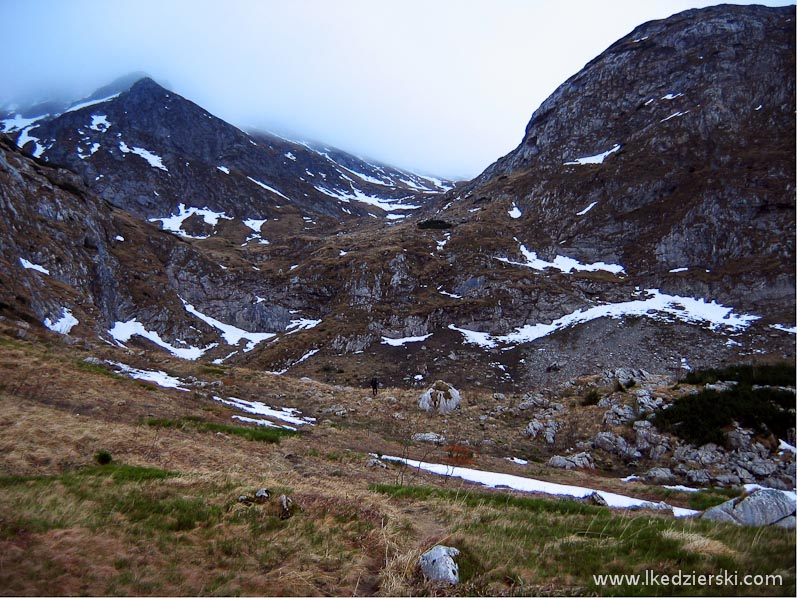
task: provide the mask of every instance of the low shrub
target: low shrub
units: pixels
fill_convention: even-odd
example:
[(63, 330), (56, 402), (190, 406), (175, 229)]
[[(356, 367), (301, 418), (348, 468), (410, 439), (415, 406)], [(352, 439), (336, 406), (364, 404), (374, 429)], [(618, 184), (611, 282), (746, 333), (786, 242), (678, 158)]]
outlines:
[(438, 219), (430, 219), (419, 222), (417, 225), (419, 229), (442, 230), (452, 228), (452, 224), (444, 220)]
[(112, 455), (106, 450), (103, 449), (98, 451), (94, 456), (95, 462), (100, 465), (106, 465), (112, 462)]

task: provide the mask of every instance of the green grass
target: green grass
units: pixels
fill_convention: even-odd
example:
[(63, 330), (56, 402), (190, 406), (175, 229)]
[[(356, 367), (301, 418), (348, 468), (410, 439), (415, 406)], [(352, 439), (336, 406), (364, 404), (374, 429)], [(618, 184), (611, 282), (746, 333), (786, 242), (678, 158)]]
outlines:
[[(682, 519), (584, 505), (575, 501), (551, 500), (416, 486), (371, 485), (371, 490), (411, 504), (424, 503), (443, 521), (449, 521), (451, 527), (444, 543), (465, 552), (468, 578), (455, 592), (462, 595), (588, 595), (778, 595), (788, 593), (795, 580), (793, 534), (784, 530), (744, 528), (698, 520)], [(785, 586), (759, 587), (708, 587), (690, 586), (598, 585), (593, 574), (643, 574), (646, 569), (669, 575), (679, 572), (717, 573), (720, 569), (756, 573), (781, 573)], [(714, 550), (707, 550), (704, 543), (708, 543)]]
[(94, 374), (106, 376), (118, 380), (129, 380), (127, 378), (107, 369), (107, 368), (101, 365), (93, 364), (80, 360), (76, 362), (78, 369)]
[(246, 427), (207, 421), (194, 417), (185, 417), (180, 419), (160, 418), (149, 418), (145, 420), (146, 424), (152, 427), (175, 429), (194, 429), (205, 432), (220, 433), (244, 438), (251, 441), (274, 443), (279, 443), (282, 437), (295, 436), (298, 432), (281, 428), (271, 428), (259, 426), (255, 427)]

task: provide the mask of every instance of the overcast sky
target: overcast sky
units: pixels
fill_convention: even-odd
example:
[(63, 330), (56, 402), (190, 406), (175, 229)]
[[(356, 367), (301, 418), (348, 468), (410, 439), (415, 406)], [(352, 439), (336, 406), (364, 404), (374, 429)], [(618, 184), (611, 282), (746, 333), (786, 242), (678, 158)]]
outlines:
[[(692, 0), (29, 0), (0, 0), (0, 21), (3, 25), (4, 57), (0, 65), (0, 100), (53, 89), (83, 96), (129, 71), (145, 71), (159, 82), (239, 127), (272, 130), (301, 138), (318, 140), (351, 152), (410, 169), (450, 177), (471, 178), (519, 144), (531, 114), (552, 91), (611, 44), (645, 21), (662, 18), (689, 8), (719, 3)], [(794, 2), (757, 2), (779, 6)]]

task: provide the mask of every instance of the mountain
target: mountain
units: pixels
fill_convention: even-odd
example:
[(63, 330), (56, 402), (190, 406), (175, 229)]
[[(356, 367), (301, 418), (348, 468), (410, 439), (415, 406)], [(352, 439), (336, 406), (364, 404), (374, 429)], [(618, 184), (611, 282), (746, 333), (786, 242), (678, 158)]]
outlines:
[(145, 77), (112, 97), (97, 97), (30, 124), (9, 116), (4, 130), (19, 128), (3, 148), (3, 311), (50, 323), (80, 321), (69, 334), (152, 350), (152, 342), (173, 354), (356, 385), (376, 374), (387, 383), (406, 386), (441, 378), (463, 385), (512, 390), (556, 386), (581, 375), (624, 367), (669, 374), (694, 366), (742, 360), (793, 359), (795, 290), (794, 223), (794, 8), (723, 6), (686, 12), (639, 26), (566, 81), (532, 116), (521, 145), (469, 183), (457, 185), (412, 175), (320, 145), (241, 131)]
[(396, 218), (418, 207), (406, 201), (408, 197), (438, 193), (451, 187), (447, 181), (429, 178), (361, 159), (324, 145), (289, 141), (269, 134), (248, 134), (209, 114), (206, 110), (144, 77), (133, 82), (124, 78), (60, 112), (37, 119), (5, 114), (4, 131), (16, 133), (16, 143), (37, 158), (78, 172), (90, 188), (106, 200), (143, 218), (165, 218), (205, 209), (228, 217), (265, 220), (291, 215), (325, 218), (330, 223), (355, 219), (371, 214)]

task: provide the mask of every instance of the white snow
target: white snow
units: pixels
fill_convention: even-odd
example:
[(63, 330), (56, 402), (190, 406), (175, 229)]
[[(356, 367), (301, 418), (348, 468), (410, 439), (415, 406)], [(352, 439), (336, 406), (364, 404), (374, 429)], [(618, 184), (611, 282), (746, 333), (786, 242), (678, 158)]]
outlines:
[(320, 351), (320, 349), (312, 349), (306, 353), (301, 357), (297, 360), (291, 363), (282, 370), (269, 372), (276, 375), (280, 375), (284, 374), (292, 367), (308, 359)]
[[(642, 508), (649, 507), (656, 508), (659, 504), (641, 499), (584, 487), (567, 485), (538, 480), (521, 476), (479, 470), (442, 464), (428, 463), (399, 457), (387, 456), (382, 456), (382, 459), (405, 463), (409, 467), (417, 468), (432, 473), (449, 477), (454, 477), (481, 484), (488, 487), (497, 488), (507, 488), (525, 492), (535, 492), (559, 496), (569, 496), (580, 498), (588, 496), (596, 492), (607, 502), (608, 506), (618, 508)], [(677, 517), (685, 517), (697, 514), (698, 511), (671, 506), (673, 514)]]
[(275, 408), (258, 401), (249, 401), (232, 397), (225, 399), (213, 395), (213, 400), (232, 406), (251, 414), (265, 416), (298, 426), (307, 425), (312, 425), (316, 420), (315, 418), (303, 416), (299, 410), (285, 407), (281, 408)]
[(452, 293), (442, 290), (442, 287), (438, 287), (437, 289), (439, 293), (445, 296), (448, 296), (457, 299), (462, 299), (462, 296), (457, 294)]
[(153, 382), (158, 385), (165, 388), (174, 388), (181, 391), (189, 392), (191, 390), (182, 386), (182, 381), (162, 371), (151, 371), (133, 368), (125, 364), (111, 361), (105, 362), (114, 367), (119, 371), (127, 375), (132, 378)]
[(690, 324), (705, 325), (715, 331), (740, 332), (760, 316), (733, 313), (733, 309), (714, 302), (708, 302), (704, 300), (664, 294), (657, 289), (646, 289), (648, 298), (592, 307), (584, 310), (577, 310), (558, 319), (549, 324), (542, 323), (525, 325), (506, 335), (496, 336), (485, 333), (458, 328), (449, 324), (450, 329), (463, 333), (464, 342), (488, 348), (495, 347), (497, 343), (512, 345), (529, 343), (563, 329), (604, 317), (608, 317), (616, 319), (631, 316), (646, 317), (662, 321), (676, 319)]
[(90, 146), (87, 154), (84, 154), (80, 148), (78, 148), (78, 157), (82, 160), (84, 160), (95, 154), (101, 147), (99, 143), (95, 142)]
[(669, 270), (669, 273), (679, 273), (688, 271), (688, 267), (679, 267), (681, 268), (677, 268)]
[(132, 153), (139, 156), (148, 162), (153, 167), (168, 172), (168, 170), (164, 165), (161, 157), (143, 148), (137, 147), (130, 147), (123, 141), (119, 141), (119, 149), (124, 153)]
[(329, 196), (345, 202), (356, 201), (377, 207), (387, 212), (398, 210), (412, 210), (419, 209), (421, 206), (409, 204), (403, 204), (378, 197), (367, 195), (357, 188), (352, 186), (350, 191), (331, 190), (321, 186), (314, 186), (315, 189)]
[(684, 94), (680, 92), (675, 94), (671, 93), (666, 94), (666, 95), (661, 97), (661, 99), (666, 100), (671, 100), (675, 99), (684, 95)]
[(116, 235), (115, 238), (116, 241), (120, 241), (121, 242), (125, 241), (125, 239), (124, 237), (120, 235)]
[(755, 109), (755, 111), (758, 111), (762, 109), (763, 108), (763, 104), (758, 105)]
[(452, 324), (450, 324), (447, 328), (461, 333), (464, 337), (464, 342), (477, 345), (486, 348), (494, 348), (496, 345), (496, 341), (492, 339), (491, 335), (488, 333), (474, 331), (458, 327)]
[(511, 218), (516, 219), (520, 218), (522, 215), (522, 213), (515, 203), (513, 201), (512, 207), (508, 212), (508, 214)]
[(426, 335), (410, 337), (398, 338), (395, 339), (382, 336), (381, 339), (382, 344), (385, 344), (396, 347), (402, 346), (408, 343), (422, 342), (426, 340), (432, 336), (432, 332)]
[(664, 122), (676, 117), (682, 116), (688, 113), (690, 111), (688, 110), (686, 111), (679, 111), (661, 120), (660, 121), (660, 122)]
[(573, 161), (565, 162), (564, 165), (574, 165), (597, 164), (602, 164), (607, 156), (619, 150), (622, 144), (616, 144), (610, 149), (602, 153), (590, 156), (579, 158)]
[(50, 115), (46, 114), (29, 118), (25, 118), (17, 114), (12, 118), (0, 120), (0, 125), (2, 125), (2, 132), (7, 133), (15, 132), (26, 128), (40, 120)]
[(19, 148), (23, 148), (28, 143), (32, 141), (34, 144), (34, 150), (32, 154), (35, 158), (40, 158), (46, 150), (52, 147), (52, 143), (48, 146), (42, 143), (41, 140), (30, 134), (32, 130), (40, 126), (35, 124), (30, 126), (23, 128), (19, 134), (16, 143)]
[(684, 492), (699, 492), (701, 489), (689, 487), (681, 485), (663, 485), (664, 488), (671, 490), (679, 491)]
[(57, 321), (53, 322), (48, 318), (45, 319), (43, 323), (47, 328), (53, 331), (64, 335), (68, 335), (72, 328), (80, 323), (67, 308), (62, 308), (62, 316)]
[(107, 119), (107, 115), (91, 115), (91, 123), (89, 126), (90, 129), (100, 132), (105, 132), (109, 127), (110, 129), (111, 123)]
[(797, 327), (788, 327), (784, 325), (779, 324), (775, 324), (770, 326), (770, 328), (774, 329), (793, 334), (797, 334)]
[(50, 274), (49, 270), (44, 267), (40, 265), (34, 264), (27, 260), (23, 258), (18, 258), (23, 268), (35, 270), (47, 275), (51, 275)]
[(296, 161), (296, 157), (290, 152), (288, 152), (284, 154), (285, 157), (293, 161)]
[(339, 256), (342, 257), (347, 255), (348, 253), (348, 252), (343, 250), (339, 250)]
[(528, 461), (519, 458), (513, 457), (506, 457), (506, 461), (507, 460), (516, 464), (521, 465), (527, 465)]
[(220, 171), (228, 175), (230, 174), (230, 170), (226, 167), (222, 166), (217, 166), (216, 168)]
[(794, 454), (797, 453), (797, 448), (794, 446), (789, 444), (785, 441), (783, 440), (779, 440), (779, 450), (782, 451), (786, 451), (790, 452)]
[(296, 319), (290, 321), (286, 328), (286, 333), (287, 331), (289, 335), (303, 330), (308, 330), (313, 328), (319, 325), (323, 321), (319, 319), (316, 320), (312, 319)]
[(91, 106), (109, 101), (119, 96), (121, 92), (101, 99), (91, 100), (86, 101), (73, 105), (64, 112), (66, 113), (82, 109), (83, 108)]
[(246, 416), (233, 415), (232, 418), (241, 421), (248, 423), (252, 423), (261, 426), (273, 428), (278, 429), (285, 429), (293, 431), (297, 430), (295, 427), (287, 425), (279, 425), (272, 422), (268, 420), (253, 418), (245, 417)]
[(290, 201), (290, 198), (289, 198), (279, 191), (251, 177), (247, 176), (247, 180), (248, 179), (259, 186), (267, 190), (284, 198), (285, 199)]
[(250, 228), (256, 233), (260, 233), (261, 227), (266, 223), (268, 219), (255, 219), (251, 218), (243, 221), (243, 224)]
[(183, 237), (201, 239), (206, 237), (189, 235), (181, 229), (183, 222), (192, 215), (197, 214), (201, 216), (206, 224), (215, 227), (220, 219), (232, 220), (232, 217), (227, 216), (224, 212), (218, 213), (213, 211), (208, 208), (198, 208), (194, 207), (186, 208), (185, 204), (181, 203), (178, 206), (178, 214), (160, 218), (150, 218), (149, 222), (161, 222), (163, 230), (171, 231)]
[(236, 345), (243, 339), (248, 341), (247, 345), (244, 349), (244, 352), (248, 352), (254, 349), (257, 344), (275, 337), (276, 333), (259, 333), (246, 331), (224, 323), (200, 312), (191, 305), (181, 299), (187, 311), (201, 320), (220, 331), (225, 341), (230, 345)]
[(202, 356), (206, 351), (216, 345), (211, 345), (203, 349), (195, 347), (182, 348), (176, 347), (160, 338), (157, 332), (148, 330), (134, 318), (126, 322), (117, 321), (108, 332), (111, 337), (119, 343), (123, 343), (129, 341), (132, 336), (137, 335), (142, 337), (165, 349), (177, 357), (189, 360), (195, 360)]
[[(625, 273), (623, 266), (616, 264), (608, 264), (604, 262), (598, 262), (590, 264), (583, 264), (573, 258), (562, 256), (556, 256), (553, 262), (549, 262), (538, 258), (536, 252), (529, 251), (523, 244), (520, 244), (520, 250), (526, 259), (526, 263), (510, 260), (507, 258), (495, 258), (501, 261), (509, 264), (522, 266), (542, 271), (548, 268), (554, 268), (566, 273), (570, 273), (575, 270), (578, 271), (596, 271), (601, 270), (616, 274)], [(515, 241), (519, 241), (515, 237)]]
[(575, 214), (578, 216), (582, 216), (589, 212), (589, 211), (599, 202), (595, 201), (591, 203), (587, 206), (587, 207), (580, 211)]

